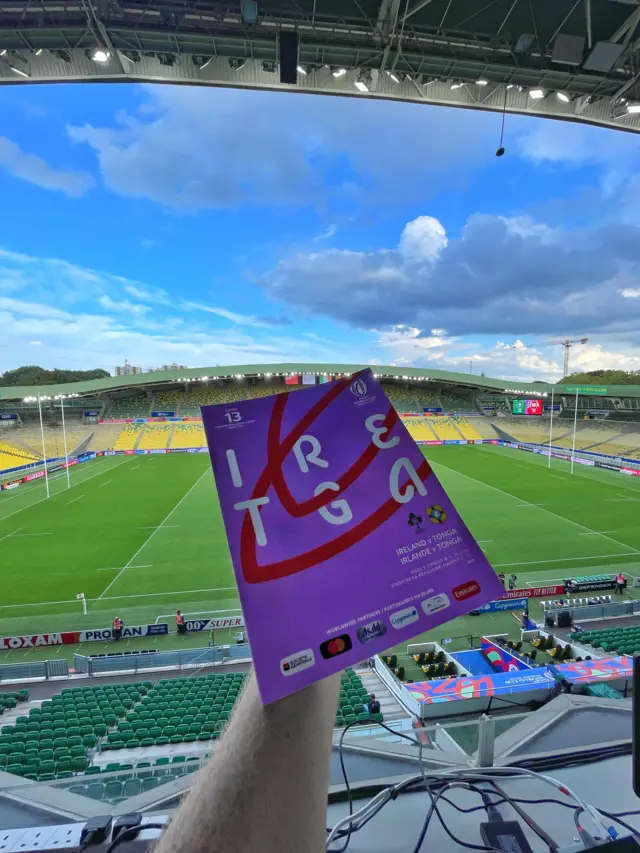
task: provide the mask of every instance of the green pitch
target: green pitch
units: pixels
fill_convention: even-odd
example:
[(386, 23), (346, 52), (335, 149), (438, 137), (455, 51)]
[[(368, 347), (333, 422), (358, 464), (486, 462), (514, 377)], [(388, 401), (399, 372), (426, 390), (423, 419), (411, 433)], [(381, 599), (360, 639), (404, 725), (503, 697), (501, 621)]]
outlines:
[[(168, 621), (179, 607), (189, 617), (237, 614), (239, 604), (213, 479), (207, 454), (108, 457), (72, 468), (70, 490), (63, 474), (51, 481), (51, 497), (46, 500), (43, 480), (0, 495), (0, 636), (109, 626), (116, 614), (129, 625)], [(519, 586), (555, 583), (568, 575), (622, 570), (630, 575), (640, 574), (640, 479), (578, 465), (571, 476), (568, 463), (553, 460), (551, 470), (543, 458), (502, 448), (485, 446), (425, 447), (425, 454), (497, 571), (517, 574)], [(458, 619), (431, 633), (430, 640), (514, 628), (511, 614)], [(201, 633), (182, 641), (174, 636), (123, 643), (123, 648), (205, 645), (208, 638)], [(0, 652), (0, 663), (72, 654), (72, 648)], [(105, 652), (103, 643), (85, 644), (82, 652)], [(76, 594), (85, 593), (89, 614), (84, 617)]]

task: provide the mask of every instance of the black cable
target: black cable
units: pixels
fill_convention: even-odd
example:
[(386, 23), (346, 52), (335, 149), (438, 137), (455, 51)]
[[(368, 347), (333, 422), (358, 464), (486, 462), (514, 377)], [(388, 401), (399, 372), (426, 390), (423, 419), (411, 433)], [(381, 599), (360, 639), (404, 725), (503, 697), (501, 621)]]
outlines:
[[(420, 764), (422, 769), (422, 755), (423, 745), (418, 740), (393, 729), (383, 722), (370, 718), (366, 720), (358, 720), (346, 725), (341, 734), (339, 744), (339, 758), (348, 801), (349, 812), (349, 816), (353, 817), (353, 797), (350, 785), (348, 779), (344, 762), (343, 744), (345, 736), (348, 730), (356, 726), (373, 724), (383, 728), (392, 734), (409, 741), (409, 742), (418, 747)], [(349, 844), (353, 830), (350, 822), (345, 833), (346, 839), (343, 846), (339, 848), (330, 850), (329, 853), (345, 853)]]
[(496, 781), (491, 780), (489, 783), (493, 788), (509, 802), (509, 804), (519, 816), (529, 827), (548, 847), (551, 853), (557, 853), (558, 846), (552, 837), (541, 827), (535, 822), (533, 818), (520, 808), (519, 804), (504, 791)]
[(164, 830), (167, 824), (155, 823), (150, 823), (146, 824), (140, 824), (132, 828), (123, 830), (111, 844), (105, 853), (113, 853), (120, 844), (126, 841), (132, 841), (141, 832), (150, 829), (157, 829)]

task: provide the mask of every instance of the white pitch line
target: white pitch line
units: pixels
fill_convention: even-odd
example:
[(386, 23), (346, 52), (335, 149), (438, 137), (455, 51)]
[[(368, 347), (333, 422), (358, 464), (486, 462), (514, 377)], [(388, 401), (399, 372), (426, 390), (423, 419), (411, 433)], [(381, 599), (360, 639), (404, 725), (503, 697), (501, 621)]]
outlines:
[[(173, 596), (185, 596), (199, 593), (229, 591), (237, 591), (237, 587), (233, 587), (215, 588), (168, 592), (139, 594), (124, 596), (113, 596), (104, 598), (100, 597), (97, 599), (88, 599), (88, 601), (95, 601), (104, 600), (102, 601), (133, 599), (172, 595)], [(50, 602), (52, 604), (59, 602)]]
[[(163, 524), (162, 529), (175, 529), (180, 527), (182, 525), (164, 525)], [(144, 530), (157, 530), (159, 526), (147, 526), (143, 527), (138, 528)]]
[[(640, 554), (640, 551), (634, 551), (615, 554), (601, 555), (595, 555), (576, 557), (557, 558), (546, 560), (538, 560), (522, 562), (517, 562), (497, 564), (493, 564), (494, 568), (502, 567), (547, 564), (552, 563), (576, 561), (577, 560), (605, 560), (611, 558), (625, 556), (629, 556), (633, 554)], [(535, 586), (540, 586), (542, 582), (536, 582)]]
[(170, 511), (161, 523), (150, 535), (135, 553), (129, 561), (107, 587), (99, 597), (101, 600), (109, 590), (132, 563), (138, 555), (146, 546), (167, 521), (204, 477), (208, 473), (208, 469), (205, 470), (177, 503)]
[(530, 503), (526, 502), (528, 503), (517, 504), (518, 507), (529, 507), (538, 508), (547, 506), (547, 504), (536, 504)]
[[(70, 488), (73, 488), (80, 485), (83, 485), (90, 480), (106, 472), (118, 467), (128, 461), (126, 458), (114, 465), (97, 472), (89, 477), (83, 479), (79, 482), (72, 484)], [(14, 515), (31, 508), (48, 499), (47, 496), (39, 500), (29, 504), (5, 516), (0, 517), (0, 522), (6, 520)], [(60, 492), (52, 497), (56, 497), (65, 492)]]
[[(95, 571), (122, 571), (124, 567), (117, 567), (113, 568), (104, 568), (98, 569)], [(153, 567), (151, 563), (146, 565), (129, 566), (129, 568), (149, 568)]]
[(619, 498), (605, 499), (605, 502), (632, 502), (636, 499), (628, 497), (627, 497), (623, 497)]
[(112, 481), (113, 480), (109, 480), (99, 486), (99, 488), (101, 488), (111, 483)]
[(586, 532), (580, 533), (577, 535), (596, 535), (607, 534), (616, 532), (616, 530), (606, 530), (608, 531), (592, 532)]
[(84, 496), (85, 495), (81, 495), (68, 502), (67, 503), (66, 505), (68, 505), (72, 504), (77, 501), (83, 498)]
[[(491, 489), (511, 498), (523, 501), (523, 499), (492, 485), (484, 483), (476, 478), (469, 476), (471, 475), (464, 474), (441, 463), (433, 463), (436, 468), (440, 466), (467, 479), (477, 483), (487, 488)], [(537, 506), (542, 511), (555, 517), (563, 521), (579, 527), (587, 531), (596, 532), (584, 525), (558, 514), (539, 505), (531, 504), (533, 506)], [(628, 548), (630, 553), (638, 553), (635, 549), (611, 537), (601, 533), (599, 535), (622, 547)], [(524, 501), (525, 505), (531, 502)]]
[(2, 537), (0, 537), (0, 541), (2, 541), (18, 533), (24, 528), (19, 528), (19, 529), (8, 534)]
[(22, 537), (33, 536), (54, 535), (54, 533), (52, 532), (44, 532), (42, 533), (25, 533), (13, 534)]
[(479, 545), (485, 544), (489, 544), (493, 542), (495, 540), (477, 540), (477, 544), (481, 544)]

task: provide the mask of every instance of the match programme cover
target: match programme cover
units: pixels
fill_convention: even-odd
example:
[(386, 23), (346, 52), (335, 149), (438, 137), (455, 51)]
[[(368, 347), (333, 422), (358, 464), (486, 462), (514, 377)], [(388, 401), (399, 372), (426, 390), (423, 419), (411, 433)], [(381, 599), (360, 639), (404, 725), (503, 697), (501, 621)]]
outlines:
[(481, 606), (504, 593), (504, 588), (370, 370), (329, 383), (241, 402), (202, 407), (204, 425), (261, 696), (265, 705)]

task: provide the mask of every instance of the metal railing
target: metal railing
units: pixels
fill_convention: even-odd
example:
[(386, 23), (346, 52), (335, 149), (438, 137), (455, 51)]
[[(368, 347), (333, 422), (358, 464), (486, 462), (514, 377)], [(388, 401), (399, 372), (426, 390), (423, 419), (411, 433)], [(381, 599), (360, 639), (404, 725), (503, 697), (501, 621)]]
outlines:
[(0, 666), (0, 683), (15, 682), (35, 679), (44, 680), (54, 677), (63, 677), (69, 675), (69, 668), (67, 660), (59, 660), (32, 662), (34, 663), (7, 664)]
[(111, 673), (129, 673), (165, 669), (194, 669), (227, 663), (252, 660), (249, 644), (234, 645), (160, 652), (152, 654), (130, 654), (119, 656), (90, 657), (74, 653), (74, 666), (77, 672), (85, 673), (90, 676)]

